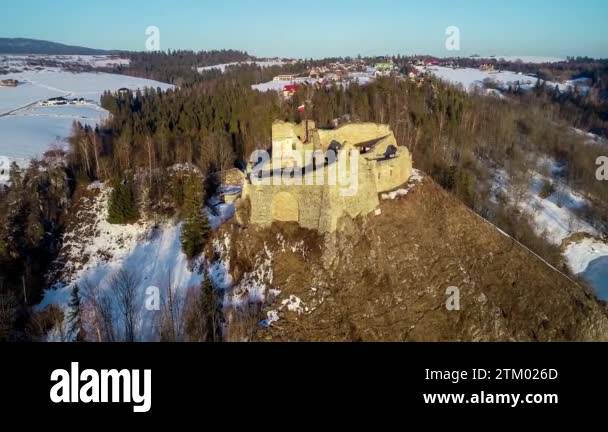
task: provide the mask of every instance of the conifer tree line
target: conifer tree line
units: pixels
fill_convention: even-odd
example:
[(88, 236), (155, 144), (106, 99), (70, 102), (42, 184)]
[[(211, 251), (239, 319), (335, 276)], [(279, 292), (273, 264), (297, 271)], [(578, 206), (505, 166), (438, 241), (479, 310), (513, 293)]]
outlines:
[(239, 72), (241, 82), (256, 83), (270, 80), (279, 73), (300, 73), (305, 71), (313, 61), (307, 64), (303, 63), (291, 65), (275, 66), (262, 68), (250, 63), (254, 58), (245, 52), (233, 50), (220, 50), (195, 52), (186, 50), (170, 50), (166, 52), (126, 52), (121, 55), (129, 60), (129, 65), (120, 65), (106, 69), (110, 72), (140, 77), (173, 84), (181, 87), (198, 83), (222, 76), (220, 69), (209, 69), (205, 71), (200, 71), (201, 68), (219, 65), (231, 65), (227, 70)]
[[(542, 87), (503, 101), (477, 94), (471, 94), (428, 77), (423, 85), (396, 78), (384, 78), (365, 86), (358, 85), (322, 87), (303, 86), (290, 101), (282, 101), (276, 94), (255, 92), (249, 85), (247, 72), (235, 70), (224, 75), (166, 93), (150, 90), (133, 95), (103, 94), (102, 103), (114, 116), (103, 128), (95, 131), (83, 130), (75, 134), (71, 151), (72, 169), (89, 180), (112, 178), (134, 170), (151, 173), (151, 177), (163, 177), (163, 170), (175, 164), (194, 164), (204, 175), (235, 166), (243, 168), (252, 150), (271, 147), (271, 123), (277, 119), (300, 121), (303, 117), (296, 108), (304, 103), (311, 108), (307, 114), (321, 127), (332, 127), (336, 119), (347, 118), (351, 121), (370, 121), (390, 124), (400, 142), (408, 146), (413, 154), (416, 166), (426, 172), (447, 189), (458, 195), (468, 205), (486, 218), (494, 212), (489, 202), (490, 169), (504, 169), (515, 179), (521, 178), (522, 184), (530, 170), (529, 155), (546, 155), (565, 165), (564, 181), (574, 189), (585, 194), (594, 204), (592, 216), (599, 229), (606, 225), (608, 193), (604, 185), (595, 180), (595, 159), (603, 154), (600, 146), (586, 145), (586, 152), (579, 152), (582, 139), (571, 132), (572, 123), (585, 115), (585, 110)], [(96, 150), (75, 143), (100, 143)], [(564, 110), (574, 110), (580, 117), (568, 114)], [(154, 184), (166, 185), (167, 181), (150, 181)], [(599, 116), (595, 124), (603, 124)], [(80, 134), (90, 137), (76, 139)]]

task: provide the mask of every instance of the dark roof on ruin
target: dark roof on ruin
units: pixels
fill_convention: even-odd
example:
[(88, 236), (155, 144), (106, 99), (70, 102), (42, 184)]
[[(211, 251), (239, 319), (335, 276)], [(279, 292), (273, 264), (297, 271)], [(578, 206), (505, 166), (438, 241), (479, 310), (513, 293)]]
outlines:
[(391, 135), (387, 135), (382, 137), (354, 144), (355, 147), (369, 147), (374, 148), (379, 143)]

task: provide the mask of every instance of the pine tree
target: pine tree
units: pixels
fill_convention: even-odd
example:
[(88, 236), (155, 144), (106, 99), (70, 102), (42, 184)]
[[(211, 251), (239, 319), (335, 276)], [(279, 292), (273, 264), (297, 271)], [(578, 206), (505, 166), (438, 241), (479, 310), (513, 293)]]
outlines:
[(67, 319), (68, 319), (69, 332), (68, 334), (75, 337), (75, 342), (80, 342), (84, 341), (84, 331), (82, 325), (81, 312), (81, 305), (80, 290), (77, 284), (72, 288), (70, 300), (68, 305), (69, 307)]
[(221, 327), (222, 315), (222, 307), (220, 299), (210, 280), (208, 274), (201, 286), (201, 290), (199, 298), (200, 324), (201, 327), (200, 332), (202, 342), (222, 342), (222, 331)]
[(184, 206), (184, 223), (182, 229), (181, 238), (182, 248), (184, 252), (190, 259), (202, 253), (211, 231), (206, 213), (203, 208), (203, 193), (202, 182), (198, 176), (193, 175), (186, 180), (184, 193), (185, 197)]
[(138, 217), (138, 213), (132, 181), (130, 180), (126, 180), (122, 182), (116, 182), (110, 197), (108, 212), (108, 222), (112, 224), (128, 224), (136, 221)]

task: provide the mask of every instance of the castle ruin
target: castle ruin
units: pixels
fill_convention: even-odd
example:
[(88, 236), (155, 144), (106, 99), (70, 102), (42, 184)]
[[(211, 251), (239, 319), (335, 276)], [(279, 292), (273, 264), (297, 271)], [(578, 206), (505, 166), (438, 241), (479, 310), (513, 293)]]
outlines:
[[(407, 147), (399, 145), (389, 126), (371, 123), (353, 123), (329, 130), (317, 129), (312, 121), (306, 121), (301, 124), (274, 122), (272, 130), (272, 155), (270, 159), (249, 167), (247, 180), (244, 185), (241, 200), (249, 203), (249, 223), (266, 227), (275, 222), (294, 222), (305, 228), (325, 233), (334, 232), (338, 227), (339, 220), (343, 217), (354, 218), (367, 215), (375, 211), (379, 205), (379, 194), (397, 189), (408, 182), (412, 173), (412, 157)], [(306, 159), (307, 154), (330, 154), (331, 151), (347, 156), (347, 162), (342, 166), (355, 177), (350, 180), (356, 187), (351, 194), (345, 194), (344, 189), (350, 185), (328, 181), (339, 167), (339, 162), (327, 158), (321, 163), (314, 163)], [(299, 175), (307, 168), (311, 168), (312, 179), (290, 182), (273, 181), (288, 171)], [(255, 181), (260, 171), (272, 173), (266, 182)]]

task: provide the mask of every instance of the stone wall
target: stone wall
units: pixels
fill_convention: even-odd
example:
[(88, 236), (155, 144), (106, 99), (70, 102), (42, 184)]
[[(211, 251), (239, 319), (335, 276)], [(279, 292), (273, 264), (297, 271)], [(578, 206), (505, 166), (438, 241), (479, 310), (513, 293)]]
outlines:
[[(358, 161), (358, 172), (356, 189), (349, 194), (348, 185), (328, 185), (328, 167), (323, 168), (324, 185), (306, 185), (304, 179), (301, 185), (255, 185), (249, 182), (245, 183), (242, 198), (248, 202), (249, 218), (250, 223), (267, 227), (274, 222), (297, 222), (301, 227), (325, 233), (337, 230), (342, 217), (354, 218), (371, 214), (379, 205), (379, 193), (393, 190), (407, 183), (412, 173), (412, 157), (407, 147), (399, 147), (389, 126), (369, 123), (345, 125), (335, 130), (316, 130), (312, 137), (316, 149), (326, 150), (332, 141), (337, 141), (347, 148), (360, 143), (380, 139), (373, 151), (361, 156)], [(303, 144), (298, 133), (305, 133), (304, 127), (286, 123), (278, 122), (273, 125), (273, 146), (277, 149), (297, 143)], [(396, 157), (387, 159), (383, 156), (390, 144), (398, 148)]]
[[(300, 226), (321, 232), (332, 232), (336, 230), (340, 218), (345, 217), (353, 218), (366, 215), (374, 211), (379, 206), (375, 166), (364, 158), (360, 158), (356, 192), (352, 196), (347, 193), (347, 187), (325, 184), (321, 186), (315, 185), (260, 185), (246, 184), (243, 197), (249, 200), (251, 209), (250, 218), (251, 223), (263, 226), (270, 226), (273, 221), (286, 222), (298, 222)], [(293, 215), (295, 210), (298, 214), (296, 221)], [(327, 179), (327, 167), (325, 170), (325, 179)]]
[(380, 160), (376, 162), (377, 182), (377, 191), (380, 193), (391, 191), (405, 184), (410, 178), (412, 174), (412, 159), (409, 151), (405, 148), (400, 148), (396, 158)]

